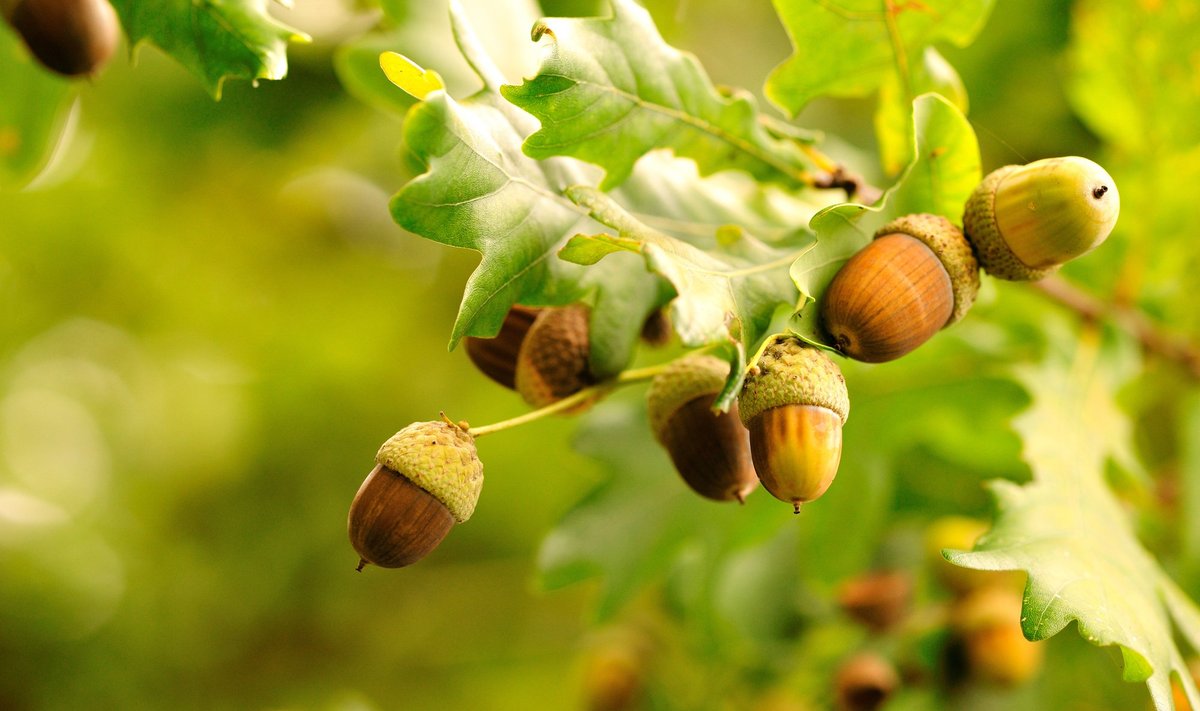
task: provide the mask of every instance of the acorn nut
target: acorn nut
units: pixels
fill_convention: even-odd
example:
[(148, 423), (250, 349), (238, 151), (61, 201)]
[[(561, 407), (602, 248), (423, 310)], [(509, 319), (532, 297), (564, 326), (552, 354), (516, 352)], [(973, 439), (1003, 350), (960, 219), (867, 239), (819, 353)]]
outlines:
[(797, 514), (802, 503), (818, 498), (827, 490), (836, 474), (842, 450), (842, 427), (849, 412), (849, 400), (843, 375), (831, 359), (821, 351), (804, 345), (794, 338), (779, 338), (767, 348), (746, 380), (739, 398), (740, 416), (750, 432), (752, 458), (757, 475), (765, 488), (776, 498), (793, 504)]
[(1022, 630), (1021, 619), (1023, 598), (1020, 592), (996, 586), (987, 586), (973, 591), (957, 601), (951, 611), (951, 622), (954, 632), (962, 641), (969, 673), (977, 679), (988, 683), (1005, 686), (1016, 686), (1030, 680), (1040, 668), (1044, 652), (1044, 646), (1026, 639)]
[(729, 371), (729, 364), (711, 355), (693, 355), (673, 362), (653, 380), (647, 394), (649, 420), (656, 440), (666, 448), (676, 469), (687, 484), (701, 496), (718, 501), (743, 500), (758, 484), (750, 453), (749, 433), (741, 422), (736, 402), (724, 413), (712, 411), (713, 403), (723, 387)]
[(35, 57), (48, 69), (66, 76), (92, 75), (109, 61), (116, 49), (120, 35), (118, 18), (108, 0), (18, 0), (7, 19), (18, 32)]
[[(588, 323), (589, 311), (585, 306), (574, 305), (569, 307), (543, 309), (534, 320), (520, 348), (514, 379), (517, 390), (529, 405), (540, 408), (554, 403), (595, 383), (589, 368), (589, 332)], [(576, 410), (588, 407), (586, 403)]]
[(1099, 165), (1082, 157), (1072, 156), (1039, 160), (1025, 165), (1009, 165), (993, 171), (977, 186), (967, 202), (963, 218), (964, 229), (985, 271), (998, 278), (1015, 281), (1038, 280), (1058, 269), (1062, 264), (1095, 248), (1111, 233), (1119, 214), (1119, 195), (1113, 178)]
[(360, 557), (359, 571), (368, 563), (387, 568), (403, 567), (420, 560), (440, 543), (453, 525), (467, 520), (473, 514), (483, 482), (483, 470), (471, 435), (464, 426), (444, 421), (412, 423), (387, 440), (376, 455), (377, 464), (360, 487), (351, 505), (348, 517), (349, 538)]
[(470, 360), (483, 374), (499, 384), (509, 389), (515, 389), (515, 375), (519, 351), (524, 340), (539, 312), (539, 309), (514, 304), (506, 315), (498, 334), (492, 338), (470, 336), (465, 339), (465, 349)]
[(840, 711), (875, 711), (881, 708), (894, 694), (900, 685), (900, 677), (894, 666), (876, 653), (862, 652), (850, 658), (839, 667), (834, 678), (836, 707)]
[(874, 241), (850, 258), (835, 276), (821, 302), (821, 321), (836, 348), (848, 357), (865, 362), (885, 362), (901, 357), (918, 347), (940, 330), (962, 318), (975, 300), (979, 287), (978, 265), (969, 244), (960, 230), (942, 216), (929, 214), (914, 214), (901, 217), (878, 229)]

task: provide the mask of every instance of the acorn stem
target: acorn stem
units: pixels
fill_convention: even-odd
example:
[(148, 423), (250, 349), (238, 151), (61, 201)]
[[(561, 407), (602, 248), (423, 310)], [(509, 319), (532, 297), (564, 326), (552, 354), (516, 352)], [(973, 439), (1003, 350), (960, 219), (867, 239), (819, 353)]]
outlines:
[(612, 378), (592, 386), (587, 387), (551, 404), (516, 417), (479, 427), (470, 428), (469, 433), (476, 438), (520, 426), (560, 412), (569, 410), (580, 403), (602, 395), (619, 387), (652, 379), (656, 375), (666, 369), (670, 362), (652, 366), (624, 371)]

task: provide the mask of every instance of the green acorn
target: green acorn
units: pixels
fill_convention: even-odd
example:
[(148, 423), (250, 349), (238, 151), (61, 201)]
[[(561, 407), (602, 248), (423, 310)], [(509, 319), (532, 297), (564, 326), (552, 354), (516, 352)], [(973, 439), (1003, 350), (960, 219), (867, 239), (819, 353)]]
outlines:
[(885, 362), (901, 357), (921, 345), (940, 330), (960, 320), (973, 304), (980, 285), (977, 263), (970, 245), (959, 229), (942, 216), (930, 214), (912, 214), (897, 218), (877, 231), (874, 241), (854, 255), (836, 274), (821, 301), (821, 322), (837, 349), (848, 357), (865, 362)]
[(776, 498), (793, 504), (797, 514), (802, 503), (816, 499), (826, 491), (836, 474), (842, 449), (842, 427), (848, 416), (849, 400), (844, 379), (839, 369), (827, 355), (792, 338), (779, 338), (767, 348), (746, 380), (739, 398), (740, 416), (750, 432), (751, 449), (755, 470), (764, 487)]
[(1102, 167), (1087, 159), (1073, 156), (1040, 160), (1021, 166), (1005, 166), (989, 174), (976, 188), (969, 199), (963, 216), (964, 230), (974, 246), (981, 266), (992, 276), (1012, 281), (1028, 281), (1042, 279), (1068, 261), (1094, 249), (1111, 233), (1119, 214), (1120, 201), (1115, 182)]
[(701, 496), (718, 501), (741, 500), (758, 484), (750, 453), (749, 433), (741, 422), (736, 402), (726, 413), (712, 411), (713, 402), (723, 387), (729, 371), (728, 363), (710, 355), (693, 355), (676, 361), (654, 378), (647, 394), (649, 420), (656, 440), (666, 448), (676, 469), (687, 484)]
[(376, 455), (377, 465), (364, 480), (351, 505), (348, 518), (349, 537), (360, 558), (359, 571), (368, 563), (389, 568), (402, 567), (420, 560), (441, 542), (455, 523), (466, 521), (473, 514), (483, 482), (483, 470), (471, 435), (465, 426), (444, 421), (412, 423), (387, 440)]

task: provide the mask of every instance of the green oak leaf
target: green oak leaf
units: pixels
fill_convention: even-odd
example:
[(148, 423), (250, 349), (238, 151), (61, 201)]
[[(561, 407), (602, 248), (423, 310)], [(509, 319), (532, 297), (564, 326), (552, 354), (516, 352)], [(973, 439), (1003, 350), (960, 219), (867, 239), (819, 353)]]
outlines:
[(45, 167), (67, 124), (67, 115), (76, 95), (75, 84), (46, 70), (35, 62), (24, 45), (7, 24), (0, 22), (0, 96), (8, 97), (0, 103), (0, 187), (16, 189), (28, 183)]
[(861, 96), (876, 90), (891, 76), (897, 76), (906, 89), (905, 98), (917, 96), (918, 90), (911, 85), (913, 67), (923, 62), (924, 48), (934, 42), (947, 41), (959, 46), (969, 44), (982, 29), (994, 0), (774, 0), (776, 10), (792, 42), (794, 54), (773, 70), (765, 86), (767, 97), (793, 115), (812, 99), (820, 95)]
[(791, 269), (791, 275), (806, 303), (793, 320), (792, 332), (816, 343), (823, 343), (811, 303), (819, 299), (843, 263), (872, 239), (877, 229), (898, 216), (915, 213), (941, 214), (958, 225), (967, 198), (981, 178), (980, 156), (976, 137), (968, 121), (956, 107), (939, 94), (925, 94), (913, 101), (913, 132), (909, 141), (915, 157), (897, 183), (890, 188), (878, 205), (871, 207), (853, 203), (840, 204), (824, 209), (813, 218), (810, 227), (817, 237), (815, 247), (796, 260)]
[(308, 42), (308, 36), (271, 18), (266, 9), (266, 0), (224, 0), (220, 2), (194, 2), (190, 0), (111, 0), (132, 46), (145, 41), (155, 44), (199, 78), (215, 99), (220, 97), (223, 82), (228, 78), (253, 80), (264, 79), (282, 79), (287, 73), (286, 46), (288, 42)]
[(1090, 338), (1077, 345), (1074, 353), (1050, 356), (1041, 365), (1020, 370), (1018, 376), (1032, 399), (1032, 405), (1013, 423), (1024, 444), (1023, 457), (1032, 469), (1033, 481), (1023, 486), (1002, 480), (990, 485), (999, 510), (992, 530), (980, 539), (973, 552), (945, 551), (946, 558), (957, 565), (982, 570), (1023, 570), (1029, 574), (1021, 620), (1026, 638), (1037, 641), (1053, 636), (1074, 620), (1082, 637), (1097, 646), (1119, 646), (1126, 681), (1146, 681), (1158, 710), (1173, 709), (1171, 676), (1178, 673), (1194, 708), (1200, 699), (1174, 635), (1172, 624), (1194, 649), (1200, 648), (1200, 612), (1138, 542), (1126, 511), (1105, 483), (1105, 464), (1128, 444), (1132, 426), (1114, 402), (1113, 393), (1120, 384), (1112, 359)]
[(542, 128), (527, 139), (524, 151), (534, 158), (569, 155), (601, 166), (607, 172), (600, 186), (606, 190), (623, 183), (640, 157), (654, 148), (670, 148), (677, 155), (695, 160), (702, 176), (726, 169), (745, 170), (757, 179), (793, 185), (810, 185), (809, 164), (796, 140), (776, 137), (764, 127), (752, 97), (746, 92), (717, 90), (695, 57), (665, 44), (647, 11), (631, 0), (612, 0), (611, 18), (545, 19), (534, 26), (533, 39), (550, 38), (538, 75), (519, 84), (502, 87), (503, 96), (540, 119)]
[(890, 75), (881, 87), (878, 106), (874, 117), (875, 129), (883, 168), (890, 175), (899, 173), (913, 158), (911, 141), (912, 125), (912, 116), (910, 96), (928, 93), (937, 93), (946, 98), (964, 113), (968, 113), (968, 97), (961, 79), (953, 67), (932, 47), (926, 47), (922, 55), (922, 61), (912, 65), (911, 94), (902, 84), (898, 75)]
[(618, 234), (577, 234), (559, 252), (563, 259), (581, 264), (594, 264), (609, 254), (632, 251), (643, 256), (648, 269), (666, 278), (677, 292), (670, 305), (671, 321), (684, 344), (692, 347), (734, 341), (747, 345), (756, 342), (764, 335), (778, 304), (795, 304), (798, 293), (788, 277), (787, 269), (798, 253), (811, 247), (811, 237), (804, 234), (784, 249), (762, 243), (735, 226), (720, 227), (715, 235), (716, 249), (706, 250), (650, 227), (626, 211), (609, 196), (592, 187), (575, 186), (568, 189), (567, 196), (587, 210), (595, 220), (616, 230)]

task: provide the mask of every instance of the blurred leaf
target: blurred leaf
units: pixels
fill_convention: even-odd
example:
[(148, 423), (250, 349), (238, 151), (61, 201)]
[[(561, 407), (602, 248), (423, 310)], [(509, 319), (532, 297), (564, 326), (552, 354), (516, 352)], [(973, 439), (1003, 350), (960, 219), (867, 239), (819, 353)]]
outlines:
[(1072, 353), (1051, 356), (1039, 366), (1023, 369), (1019, 374), (1034, 403), (1013, 424), (1025, 443), (1024, 457), (1033, 471), (1033, 483), (1022, 486), (999, 480), (991, 485), (999, 510), (994, 528), (981, 538), (973, 552), (946, 552), (947, 558), (956, 565), (983, 570), (1022, 570), (1030, 574), (1022, 614), (1023, 631), (1031, 641), (1053, 637), (1074, 619), (1083, 638), (1099, 646), (1119, 645), (1126, 681), (1146, 681), (1159, 711), (1173, 708), (1170, 675), (1179, 673), (1193, 706), (1200, 698), (1173, 634), (1172, 621), (1194, 649), (1200, 647), (1200, 613), (1137, 540), (1124, 509), (1105, 484), (1105, 461), (1122, 453), (1130, 436), (1130, 424), (1111, 398), (1119, 379), (1111, 357), (1100, 350), (1093, 335)]
[(794, 51), (792, 56), (773, 70), (765, 86), (767, 97), (794, 115), (817, 95), (862, 96), (875, 90), (891, 77), (898, 77), (906, 98), (915, 97), (920, 90), (913, 81), (915, 66), (921, 63), (925, 46), (940, 41), (948, 41), (958, 46), (968, 45), (981, 29), (992, 7), (992, 0), (828, 0), (775, 0), (775, 7), (791, 39)]
[[(914, 213), (941, 214), (956, 223), (960, 221), (963, 205), (981, 177), (979, 151), (975, 134), (967, 120), (955, 106), (939, 95), (927, 93), (913, 102), (914, 134), (909, 136), (916, 157), (899, 180), (884, 196), (878, 206), (869, 207), (854, 203), (845, 203), (827, 208), (816, 215), (810, 225), (817, 236), (816, 246), (796, 261), (791, 268), (792, 279), (808, 302), (818, 300), (843, 263), (872, 239), (877, 229), (898, 216)], [(806, 306), (793, 323), (793, 331), (818, 343), (821, 337), (811, 310)]]
[(277, 80), (287, 75), (286, 46), (288, 42), (308, 42), (307, 36), (271, 18), (266, 9), (267, 0), (232, 0), (198, 3), (187, 0), (112, 0), (131, 45), (146, 41), (155, 44), (198, 77), (215, 98), (220, 98), (222, 85), (226, 78)]
[(1193, 2), (1140, 2), (1132, 0), (1102, 0), (1074, 4), (1071, 56), (1072, 74), (1068, 89), (1074, 107), (1089, 128), (1120, 148), (1131, 151), (1162, 146), (1192, 147), (1200, 143), (1200, 89), (1196, 68), (1200, 55), (1200, 14)]
[(601, 186), (605, 190), (620, 184), (629, 176), (639, 157), (656, 148), (669, 148), (680, 156), (695, 159), (703, 176), (725, 169), (743, 169), (759, 180), (808, 185), (808, 164), (796, 142), (774, 137), (762, 126), (752, 97), (744, 91), (719, 92), (694, 56), (680, 52), (663, 42), (648, 12), (630, 0), (612, 0), (611, 18), (547, 19), (534, 26), (533, 39), (550, 38), (539, 74), (520, 85), (504, 86), (501, 93), (510, 101), (536, 116), (543, 126), (526, 140), (524, 151), (535, 159), (565, 154), (599, 165), (607, 171)]
[(16, 34), (6, 23), (0, 23), (0, 96), (6, 97), (0, 104), (0, 188), (19, 188), (31, 180), (44, 167), (61, 136), (66, 123), (68, 110), (76, 94), (75, 85), (70, 81), (52, 73), (36, 63)]
[(544, 540), (538, 558), (543, 586), (554, 589), (596, 576), (604, 577), (596, 613), (602, 620), (612, 615), (644, 586), (663, 577), (683, 550), (699, 546), (706, 556), (715, 556), (765, 539), (790, 519), (789, 509), (762, 492), (753, 493), (744, 505), (712, 502), (695, 495), (675, 473), (664, 451), (649, 437), (644, 407), (610, 404), (597, 409), (584, 422), (574, 442), (577, 450), (602, 462), (610, 476), (578, 503)]
[(445, 85), (436, 71), (424, 69), (410, 59), (398, 53), (389, 51), (381, 53), (379, 60), (380, 67), (390, 82), (415, 98), (423, 100), (433, 91), (445, 89)]

